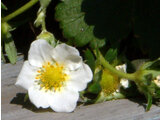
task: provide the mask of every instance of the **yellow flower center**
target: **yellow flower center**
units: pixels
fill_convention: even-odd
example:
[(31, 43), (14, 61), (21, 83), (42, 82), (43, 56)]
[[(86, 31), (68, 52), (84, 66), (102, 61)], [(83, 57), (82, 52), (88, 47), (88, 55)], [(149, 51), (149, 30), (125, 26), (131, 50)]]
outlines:
[(102, 89), (103, 92), (107, 95), (108, 95), (114, 92), (118, 89), (120, 82), (118, 78), (118, 76), (114, 75), (107, 70), (105, 70), (107, 69), (103, 70), (102, 78), (100, 82)]
[(66, 81), (68, 77), (69, 76), (65, 73), (64, 72), (64, 66), (57, 63), (52, 64), (49, 62), (47, 63), (45, 63), (42, 67), (42, 68), (37, 71), (37, 73), (36, 80), (38, 84), (39, 84), (42, 89), (43, 87), (46, 91), (49, 90), (60, 91), (63, 86), (64, 86)]

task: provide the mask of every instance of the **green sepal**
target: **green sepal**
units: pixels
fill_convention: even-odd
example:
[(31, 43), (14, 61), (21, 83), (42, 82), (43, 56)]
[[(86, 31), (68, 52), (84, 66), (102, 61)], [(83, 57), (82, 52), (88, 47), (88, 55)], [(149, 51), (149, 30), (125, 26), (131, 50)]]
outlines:
[(115, 48), (110, 48), (105, 55), (105, 59), (110, 63), (117, 57), (117, 48), (113, 49)]
[(152, 94), (151, 96), (148, 92), (146, 96), (147, 98), (147, 102), (146, 111), (149, 111), (152, 105)]
[(27, 101), (29, 98), (29, 96), (27, 92), (24, 98), (24, 102), (28, 102)]
[(89, 84), (87, 91), (90, 93), (96, 94), (100, 93), (101, 89), (100, 82), (102, 75), (102, 70), (99, 71), (94, 74), (94, 75), (92, 83)]
[(57, 43), (56, 41), (57, 41), (52, 33), (49, 32), (45, 30), (46, 31), (42, 31), (37, 37), (37, 39), (43, 39), (47, 41), (52, 47), (55, 47)]
[(7, 53), (9, 61), (13, 64), (15, 64), (17, 60), (17, 51), (15, 46), (14, 41), (10, 32), (12, 29), (10, 25), (8, 23), (4, 22), (3, 22), (1, 26), (2, 40), (4, 43), (5, 48), (5, 52)]
[(98, 82), (94, 82), (96, 83), (91, 84), (88, 89), (88, 92), (95, 94), (97, 94), (101, 91), (101, 87), (99, 83)]
[(40, 2), (41, 7), (43, 8), (47, 8), (47, 7), (51, 1), (52, 0), (39, 0)]
[(153, 61), (149, 61), (143, 64), (140, 68), (140, 69), (144, 69), (142, 70), (147, 69), (156, 69), (160, 70), (160, 58), (157, 59)]
[(3, 10), (7, 10), (8, 9), (1, 1), (1, 7)]
[(87, 49), (84, 54), (86, 62), (90, 67), (92, 70), (93, 72), (95, 68), (95, 59), (93, 53), (88, 49)]
[(95, 103), (98, 103), (106, 101), (120, 99), (125, 98), (125, 94), (124, 96), (123, 94), (119, 92), (115, 92), (109, 95), (106, 95), (102, 90), (101, 92), (98, 96), (95, 101)]

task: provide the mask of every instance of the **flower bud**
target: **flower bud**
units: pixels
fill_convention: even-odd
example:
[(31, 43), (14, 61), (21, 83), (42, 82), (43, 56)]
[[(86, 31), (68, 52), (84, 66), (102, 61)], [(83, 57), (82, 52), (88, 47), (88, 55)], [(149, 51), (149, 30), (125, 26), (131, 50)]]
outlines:
[(45, 18), (45, 12), (44, 11), (40, 11), (38, 14), (38, 15), (34, 23), (36, 27), (39, 27), (42, 23)]
[(55, 47), (56, 45), (56, 40), (53, 34), (45, 30), (46, 31), (42, 31), (37, 37), (37, 39), (45, 39), (51, 46)]

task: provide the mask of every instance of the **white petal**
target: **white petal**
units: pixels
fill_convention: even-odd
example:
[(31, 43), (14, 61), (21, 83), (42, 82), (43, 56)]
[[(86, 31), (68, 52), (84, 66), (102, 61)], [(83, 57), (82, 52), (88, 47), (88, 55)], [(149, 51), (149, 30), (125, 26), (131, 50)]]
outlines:
[(126, 68), (127, 68), (126, 64), (122, 64), (124, 65), (120, 65), (116, 66), (117, 71), (118, 70), (126, 73)]
[(33, 87), (29, 88), (28, 92), (30, 101), (38, 108), (42, 107), (43, 108), (48, 108), (49, 106), (49, 102), (48, 101), (50, 100), (50, 96), (51, 96), (50, 92), (47, 92), (43, 90), (39, 90), (41, 89), (37, 86), (31, 86)]
[(25, 61), (23, 65), (22, 69), (17, 79), (16, 85), (20, 86), (28, 90), (29, 88), (30, 87), (34, 84), (35, 76), (37, 69), (37, 67), (34, 67), (30, 65), (28, 61)]
[[(120, 83), (124, 88), (128, 88), (129, 86), (129, 80), (122, 78), (120, 79)], [(116, 66), (116, 69), (122, 72), (126, 73), (127, 66), (125, 65), (127, 64), (122, 64), (124, 65), (120, 65)]]
[(91, 81), (93, 77), (93, 74), (89, 66), (88, 65), (83, 63), (83, 64), (78, 70), (74, 71), (73, 71), (69, 74), (70, 78), (68, 82), (67, 83), (67, 87), (71, 88), (69, 89), (73, 89), (79, 91), (80, 91), (84, 90), (87, 86), (87, 83)]
[(120, 79), (120, 83), (124, 88), (128, 88), (129, 86), (129, 81), (126, 79), (122, 79), (124, 78)]
[(66, 89), (61, 90), (63, 91), (57, 92), (56, 92), (52, 98), (53, 99), (50, 99), (49, 103), (51, 108), (56, 112), (72, 112), (76, 107), (79, 96), (79, 93), (77, 91), (73, 91)]
[(52, 60), (51, 53), (50, 55), (52, 48), (53, 50), (53, 47), (49, 45), (47, 41), (42, 39), (38, 39), (40, 40), (34, 40), (36, 41), (32, 42), (29, 52), (28, 57), (29, 63), (34, 66), (41, 67), (44, 62), (47, 62)]
[(79, 52), (76, 48), (69, 46), (65, 44), (60, 44), (58, 45), (53, 49), (52, 54), (53, 59), (57, 62), (61, 63), (62, 64), (66, 64), (64, 65), (70, 69), (70, 70), (74, 70), (81, 66), (82, 62), (82, 58), (79, 56)]

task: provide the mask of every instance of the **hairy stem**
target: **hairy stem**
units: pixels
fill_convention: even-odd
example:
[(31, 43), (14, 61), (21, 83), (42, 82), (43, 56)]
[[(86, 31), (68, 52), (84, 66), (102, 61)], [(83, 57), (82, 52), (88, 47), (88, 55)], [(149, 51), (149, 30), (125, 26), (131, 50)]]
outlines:
[[(105, 59), (100, 52), (101, 51), (96, 52), (98, 51), (94, 51), (94, 52), (102, 65), (111, 72), (119, 76), (119, 77), (129, 79), (135, 81), (136, 80), (136, 76), (135, 73), (130, 73), (132, 74), (122, 72), (118, 70), (108, 63)], [(98, 52), (98, 56), (97, 54)]]
[(2, 22), (6, 22), (12, 19), (18, 15), (22, 13), (37, 3), (39, 0), (32, 0), (30, 1), (23, 6), (12, 13), (7, 16), (3, 18), (2, 17)]

